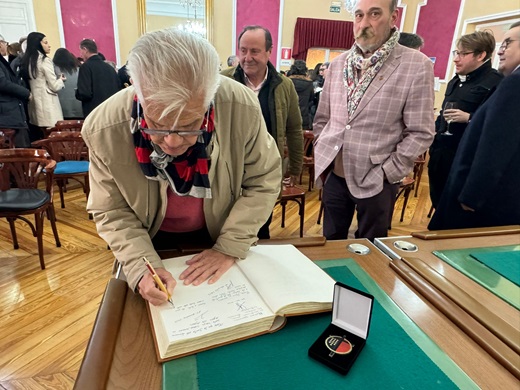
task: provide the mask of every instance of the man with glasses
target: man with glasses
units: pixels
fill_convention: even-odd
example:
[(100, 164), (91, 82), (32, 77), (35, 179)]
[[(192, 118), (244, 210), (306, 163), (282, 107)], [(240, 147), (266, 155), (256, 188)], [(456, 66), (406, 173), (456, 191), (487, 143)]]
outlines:
[(130, 53), (127, 66), (133, 85), (108, 99), (86, 118), (82, 133), (89, 148), (91, 189), (87, 209), (93, 216), (100, 236), (105, 239), (120, 264), (131, 288), (155, 305), (165, 302), (168, 296), (157, 288), (142, 259), (146, 257), (151, 262), (171, 294), (176, 283), (171, 274), (164, 269), (157, 253), (159, 249), (200, 248), (201, 252), (186, 262), (186, 270), (178, 277), (186, 284), (214, 283), (238, 260), (245, 257), (249, 249), (257, 240), (257, 232), (270, 214), (280, 192), (281, 180), (281, 160), (274, 139), (268, 134), (256, 96), (248, 88), (218, 74), (219, 58), (214, 48), (204, 38), (172, 28), (146, 34), (139, 39)]
[(520, 105), (520, 22), (516, 22), (504, 35), (503, 42), (497, 53), (500, 61), (498, 69), (505, 77), (496, 90), (474, 114), (461, 140), (443, 193), (436, 211), (429, 225), (430, 229), (448, 229), (514, 225), (520, 224), (520, 124), (518, 118), (518, 109)]
[(316, 113), (318, 107), (321, 94), (323, 87), (328, 71), (329, 65), (330, 67), (330, 62), (326, 62), (321, 64), (319, 68), (319, 73), (316, 79), (313, 83), (314, 87), (314, 91), (313, 102), (310, 111), (312, 122), (314, 121), (314, 117)]
[[(462, 36), (458, 41), (457, 49), (452, 52), (456, 70), (456, 74), (449, 83), (446, 89), (445, 96), (440, 113), (436, 120), (436, 135), (430, 149), (430, 158), (428, 166), (428, 173), (430, 189), (430, 196), (433, 207), (437, 208), (438, 203), (445, 185), (454, 157), (463, 134), (468, 124), (476, 110), (495, 89), (503, 77), (496, 70), (491, 67), (491, 57), (495, 48), (495, 40), (491, 32), (481, 31)], [(455, 104), (455, 108), (447, 108), (448, 103)]]

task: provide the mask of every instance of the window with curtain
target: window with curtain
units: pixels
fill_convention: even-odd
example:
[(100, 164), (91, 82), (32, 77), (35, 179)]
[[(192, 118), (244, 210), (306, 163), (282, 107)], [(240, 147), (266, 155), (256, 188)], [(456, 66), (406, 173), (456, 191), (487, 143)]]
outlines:
[(308, 69), (312, 69), (319, 63), (330, 62), (345, 51), (342, 49), (315, 48), (310, 48), (307, 52), (306, 62)]
[(354, 42), (353, 26), (352, 22), (332, 20), (304, 18), (297, 18), (294, 33), (293, 58), (298, 59), (307, 60), (309, 49), (314, 48), (340, 49), (344, 50), (350, 48)]

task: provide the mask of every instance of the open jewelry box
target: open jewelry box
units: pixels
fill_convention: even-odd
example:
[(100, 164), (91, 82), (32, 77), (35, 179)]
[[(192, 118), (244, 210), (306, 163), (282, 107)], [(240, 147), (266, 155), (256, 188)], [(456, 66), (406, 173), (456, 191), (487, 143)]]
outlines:
[(351, 287), (337, 281), (334, 288), (332, 316), (331, 324), (327, 328), (313, 344), (308, 351), (309, 356), (321, 362), (342, 374), (346, 375), (359, 355), (365, 345), (369, 330), (371, 318), (374, 297), (371, 295)]

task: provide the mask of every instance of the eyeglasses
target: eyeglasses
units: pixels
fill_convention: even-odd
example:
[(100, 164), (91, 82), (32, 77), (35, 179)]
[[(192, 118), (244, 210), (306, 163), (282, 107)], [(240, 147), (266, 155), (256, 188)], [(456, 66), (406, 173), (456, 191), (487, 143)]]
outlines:
[(507, 39), (503, 41), (499, 48), (500, 51), (505, 51), (509, 46), (511, 42), (519, 41), (513, 39), (507, 38)]
[[(141, 123), (139, 120), (138, 129), (139, 130), (148, 135), (153, 136), (161, 137), (163, 138), (170, 135), (176, 135), (183, 138), (188, 137), (200, 136), (208, 131), (209, 119), (212, 105), (211, 103), (205, 115), (205, 126), (203, 129), (197, 130), (184, 131), (178, 130), (160, 130), (145, 128), (141, 127)], [(137, 105), (137, 118), (141, 118), (140, 111), (140, 104), (138, 100)]]
[(457, 50), (453, 50), (452, 53), (453, 57), (455, 57), (459, 56), (460, 58), (464, 58), (466, 55), (474, 53), (473, 51), (469, 52), (461, 52)]
[(328, 68), (319, 68), (320, 71), (323, 71), (327, 69)]
[(3, 44), (8, 44), (8, 42), (4, 40), (0, 40), (0, 43)]

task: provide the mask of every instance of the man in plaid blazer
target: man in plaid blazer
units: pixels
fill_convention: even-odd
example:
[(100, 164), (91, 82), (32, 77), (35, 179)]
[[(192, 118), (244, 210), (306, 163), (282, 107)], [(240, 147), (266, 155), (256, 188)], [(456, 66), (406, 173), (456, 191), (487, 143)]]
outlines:
[(399, 35), (394, 26), (398, 15), (397, 0), (358, 0), (354, 12), (354, 33), (356, 41), (351, 49), (337, 58), (331, 63), (315, 118), (314, 131), (317, 138), (315, 145), (315, 168), (318, 187), (323, 185), (324, 220), (323, 225), (324, 236), (328, 239), (346, 239), (356, 208), (358, 223), (355, 237), (372, 239), (386, 236), (399, 183), (413, 168), (413, 161), (430, 146), (434, 133), (434, 117), (433, 64), (422, 52), (401, 46), (397, 42)]

